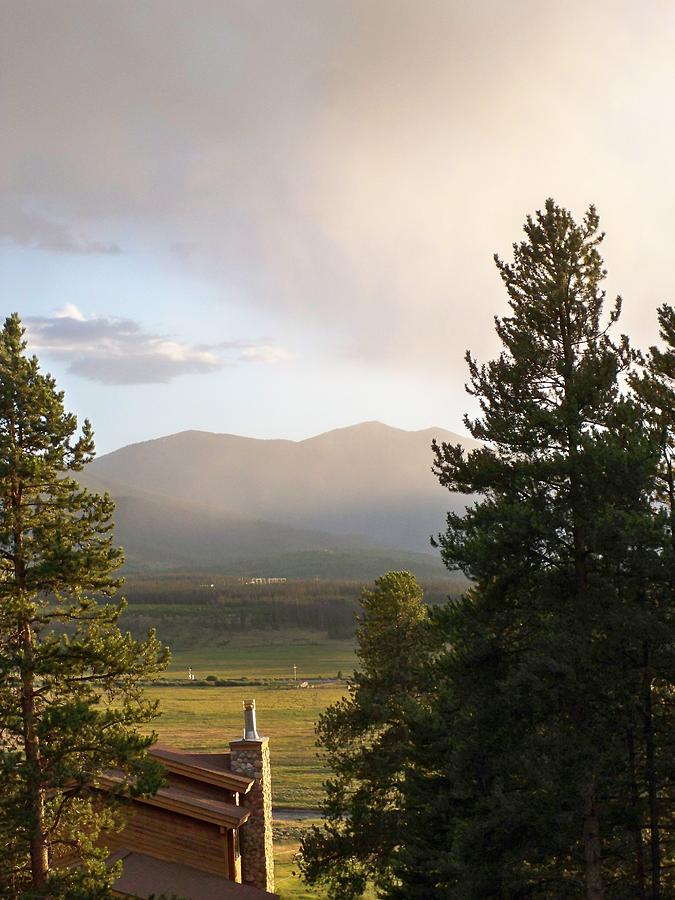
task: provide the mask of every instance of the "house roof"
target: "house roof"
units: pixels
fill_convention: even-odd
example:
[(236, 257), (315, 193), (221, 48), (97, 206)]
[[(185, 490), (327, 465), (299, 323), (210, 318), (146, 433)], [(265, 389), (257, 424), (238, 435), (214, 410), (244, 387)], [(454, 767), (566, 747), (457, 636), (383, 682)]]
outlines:
[(222, 876), (207, 873), (183, 864), (165, 861), (123, 848), (109, 856), (107, 861), (110, 865), (122, 858), (124, 866), (123, 873), (113, 886), (115, 892), (132, 897), (145, 899), (153, 895), (173, 895), (190, 900), (250, 900), (271, 900), (279, 896), (248, 885), (236, 883)]
[[(248, 820), (250, 812), (247, 808), (224, 802), (210, 796), (201, 796), (191, 791), (187, 791), (176, 786), (161, 787), (154, 795), (135, 797), (136, 802), (156, 806), (200, 820), (231, 828), (238, 827)], [(96, 786), (104, 790), (115, 790), (125, 786), (126, 776), (120, 770), (110, 770), (96, 777)]]
[(244, 794), (251, 790), (254, 783), (253, 779), (232, 772), (229, 767), (229, 754), (204, 754), (186, 753), (161, 744), (156, 744), (149, 749), (149, 755), (161, 762), (168, 771), (236, 792)]

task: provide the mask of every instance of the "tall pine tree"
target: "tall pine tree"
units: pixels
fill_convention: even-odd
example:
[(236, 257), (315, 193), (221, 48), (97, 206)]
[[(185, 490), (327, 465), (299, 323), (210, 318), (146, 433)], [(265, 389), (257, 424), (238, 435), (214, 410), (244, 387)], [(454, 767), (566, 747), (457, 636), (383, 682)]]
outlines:
[(632, 386), (643, 403), (646, 421), (650, 423), (659, 438), (661, 455), (654, 495), (655, 507), (664, 511), (666, 519), (662, 560), (664, 577), (655, 592), (655, 603), (660, 607), (665, 639), (643, 643), (643, 674), (642, 733), (644, 737), (645, 751), (643, 760), (636, 758), (636, 771), (646, 781), (646, 810), (640, 818), (649, 840), (648, 862), (642, 864), (643, 870), (648, 870), (649, 896), (654, 900), (666, 895), (661, 889), (662, 883), (675, 892), (675, 874), (672, 869), (675, 852), (675, 731), (672, 709), (673, 673), (675, 669), (675, 641), (671, 637), (675, 628), (675, 308), (664, 303), (658, 310), (658, 320), (663, 347), (653, 346), (642, 363), (642, 371), (631, 379)]
[[(108, 896), (111, 877), (103, 862), (105, 852), (95, 845), (101, 830), (113, 827), (115, 817), (91, 788), (97, 772), (116, 766), (127, 772), (137, 791), (154, 791), (161, 782), (161, 770), (145, 754), (153, 738), (141, 735), (135, 727), (156, 717), (156, 705), (144, 699), (140, 681), (163, 669), (167, 655), (153, 635), (140, 644), (116, 627), (124, 603), (101, 602), (114, 594), (120, 583), (114, 574), (123, 556), (112, 544), (112, 500), (81, 488), (72, 476), (94, 457), (94, 441), (88, 421), (77, 438), (77, 418), (64, 411), (63, 396), (49, 375), (40, 374), (37, 358), (25, 356), (24, 330), (16, 313), (6, 319), (0, 337), (0, 788), (0, 892), (3, 896), (84, 897)], [(66, 865), (77, 859), (79, 868)]]
[(376, 580), (373, 590), (363, 590), (361, 601), (363, 612), (359, 619), (357, 655), (362, 665), (350, 681), (348, 696), (329, 707), (320, 717), (317, 728), (318, 742), (331, 774), (324, 787), (326, 792), (322, 808), (324, 823), (309, 830), (303, 839), (299, 861), (302, 874), (308, 884), (325, 886), (329, 896), (341, 900), (361, 896), (370, 881), (385, 897), (392, 886), (392, 859), (404, 837), (401, 809), (402, 793), (408, 767), (411, 739), (411, 714), (429, 690), (429, 657), (433, 643), (421, 589), (412, 575), (406, 572), (391, 572)]
[[(641, 875), (643, 786), (635, 759), (644, 757), (643, 705), (644, 645), (662, 647), (668, 636), (663, 609), (655, 599), (663, 582), (663, 519), (651, 507), (659, 452), (655, 432), (644, 425), (640, 405), (620, 391), (620, 382), (635, 360), (625, 337), (609, 337), (621, 311), (618, 298), (606, 314), (598, 217), (592, 206), (580, 224), (550, 199), (543, 210), (525, 222), (525, 240), (514, 246), (514, 263), (495, 260), (508, 294), (511, 314), (495, 321), (504, 348), (497, 359), (480, 366), (469, 353), (470, 393), (478, 399), (481, 415), (466, 426), (485, 446), (466, 455), (460, 446), (435, 445), (435, 471), (444, 487), (479, 498), (462, 514), (449, 514), (447, 531), (438, 538), (445, 563), (475, 581), (468, 595), (436, 618), (450, 645), (438, 664), (438, 698), (416, 750), (417, 768), (405, 804), (409, 828), (395, 866), (401, 885), (387, 896), (479, 898), (645, 896)], [(418, 810), (427, 810), (426, 828), (420, 829)]]

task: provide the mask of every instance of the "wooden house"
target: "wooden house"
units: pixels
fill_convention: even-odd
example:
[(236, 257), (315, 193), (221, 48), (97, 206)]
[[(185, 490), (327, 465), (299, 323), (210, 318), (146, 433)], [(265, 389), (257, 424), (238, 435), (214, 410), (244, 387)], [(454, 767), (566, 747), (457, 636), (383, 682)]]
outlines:
[[(106, 837), (106, 844), (111, 851), (110, 862), (123, 861), (123, 874), (115, 884), (115, 892), (122, 897), (145, 898), (167, 894), (191, 900), (261, 900), (277, 896), (274, 891), (271, 788), (268, 739), (257, 735), (255, 716), (255, 701), (244, 701), (245, 729), (243, 739), (229, 743), (229, 753), (190, 753), (157, 744), (148, 752), (166, 767), (167, 782), (154, 796), (130, 799), (126, 825), (120, 833)], [(97, 779), (97, 789), (113, 792), (122, 785), (122, 772), (108, 771)]]

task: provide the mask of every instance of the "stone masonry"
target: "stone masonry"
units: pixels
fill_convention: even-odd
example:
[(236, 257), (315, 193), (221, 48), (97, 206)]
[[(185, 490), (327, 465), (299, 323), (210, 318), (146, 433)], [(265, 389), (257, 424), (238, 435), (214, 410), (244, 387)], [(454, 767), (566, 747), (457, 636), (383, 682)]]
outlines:
[(258, 737), (255, 728), (255, 701), (244, 701), (247, 718), (254, 723), (251, 731), (247, 726), (244, 739), (230, 743), (232, 772), (254, 779), (255, 783), (251, 791), (241, 797), (242, 805), (250, 809), (250, 819), (240, 828), (240, 833), (243, 882), (272, 893), (274, 889), (271, 774), (270, 764), (269, 741), (267, 737)]

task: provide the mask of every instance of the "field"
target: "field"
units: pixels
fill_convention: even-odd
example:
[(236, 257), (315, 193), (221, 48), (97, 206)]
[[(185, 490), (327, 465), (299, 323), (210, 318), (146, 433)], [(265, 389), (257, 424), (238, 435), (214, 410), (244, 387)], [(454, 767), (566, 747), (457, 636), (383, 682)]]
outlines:
[[(242, 700), (255, 697), (259, 732), (270, 737), (274, 803), (276, 807), (315, 808), (319, 801), (322, 781), (325, 775), (314, 745), (314, 724), (321, 710), (344, 694), (345, 682), (335, 679), (338, 672), (348, 675), (355, 666), (354, 641), (329, 641), (316, 634), (295, 631), (286, 633), (274, 632), (246, 645), (240, 641), (223, 648), (183, 651), (174, 653), (167, 675), (167, 685), (147, 689), (149, 697), (161, 699), (162, 716), (154, 723), (161, 740), (185, 749), (198, 750), (219, 750), (240, 736), (243, 724)], [(293, 872), (296, 867), (293, 860), (304, 823), (276, 822), (275, 859), (277, 890), (284, 900), (307, 900), (320, 897), (318, 892), (305, 886)], [(240, 679), (240, 686), (221, 687), (185, 683), (189, 666), (199, 681), (211, 675), (221, 679)], [(316, 682), (316, 687), (300, 688), (299, 684), (314, 679), (332, 679)], [(297, 681), (293, 680), (293, 665), (297, 671)], [(266, 683), (247, 686), (247, 681)]]
[(265, 686), (252, 688), (228, 687), (168, 687), (149, 690), (148, 696), (161, 699), (163, 714), (155, 726), (162, 741), (187, 750), (212, 751), (227, 749), (228, 742), (241, 737), (243, 724), (242, 701), (250, 696), (255, 697), (258, 714), (258, 732), (269, 737), (273, 769), (273, 798), (276, 806), (315, 807), (318, 801), (323, 772), (314, 747), (314, 723), (323, 709), (344, 694), (344, 684), (305, 689)]
[[(283, 900), (319, 900), (324, 897), (324, 893), (302, 883), (296, 873), (297, 865), (294, 858), (298, 848), (301, 835), (305, 828), (313, 824), (318, 824), (319, 820), (312, 820), (302, 823), (275, 823), (274, 843), (275, 847), (275, 872), (276, 890)], [(371, 890), (367, 890), (364, 896), (364, 900), (374, 900), (376, 894)]]
[(309, 898), (320, 898), (322, 894), (302, 883), (297, 874), (297, 865), (294, 858), (299, 846), (300, 839), (305, 829), (314, 824), (318, 824), (321, 820), (315, 819), (304, 822), (275, 822), (274, 831), (275, 863), (275, 874), (276, 890), (284, 900), (288, 898), (295, 900), (309, 900)]
[[(276, 805), (310, 809), (318, 804), (323, 771), (314, 744), (314, 726), (320, 712), (343, 695), (346, 683), (336, 680), (338, 670), (348, 675), (354, 668), (353, 642), (317, 641), (311, 643), (271, 643), (246, 647), (182, 652), (175, 654), (167, 674), (169, 681), (166, 685), (148, 688), (147, 696), (160, 699), (162, 714), (154, 725), (162, 741), (189, 750), (201, 751), (222, 749), (228, 742), (241, 736), (243, 724), (242, 701), (252, 696), (256, 701), (259, 732), (269, 737), (273, 768), (273, 797)], [(224, 679), (241, 679), (240, 685), (224, 687), (185, 683), (188, 666), (200, 680), (209, 675)], [(317, 681), (315, 686), (301, 689), (300, 684), (308, 680), (327, 678), (331, 681)], [(293, 681), (293, 664), (297, 667), (297, 681)], [(250, 685), (245, 682), (261, 680), (267, 683)]]
[(298, 681), (317, 678), (335, 678), (340, 671), (347, 675), (353, 670), (356, 663), (354, 640), (331, 640), (318, 633), (293, 629), (246, 636), (237, 636), (236, 640), (222, 648), (203, 648), (173, 652), (167, 675), (171, 678), (184, 679), (190, 666), (198, 679), (213, 675), (224, 678), (245, 678), (256, 680), (268, 678), (292, 680), (293, 676), (293, 665), (297, 666)]
[(294, 872), (297, 868), (294, 862), (294, 857), (297, 852), (299, 844), (297, 840), (275, 839), (275, 890), (283, 900), (310, 900), (321, 897), (320, 893), (304, 884)]
[[(305, 822), (283, 820), (278, 811), (284, 808), (311, 812), (317, 809), (326, 772), (315, 748), (315, 724), (322, 710), (345, 694), (348, 678), (357, 664), (354, 633), (360, 585), (352, 582), (303, 582), (274, 585), (253, 585), (233, 579), (220, 583), (216, 577), (148, 578), (129, 585), (129, 606), (124, 623), (140, 636), (149, 626), (157, 626), (158, 636), (174, 648), (170, 665), (160, 682), (147, 688), (148, 697), (160, 699), (162, 714), (153, 725), (161, 741), (192, 751), (221, 751), (243, 734), (242, 700), (255, 698), (259, 733), (270, 737), (273, 798), (275, 809), (275, 858), (277, 889), (283, 900), (305, 900), (322, 897), (321, 893), (306, 887), (294, 873), (294, 858)], [(442, 602), (453, 587), (444, 582), (425, 586), (428, 602)], [(187, 680), (190, 671), (196, 680)]]

